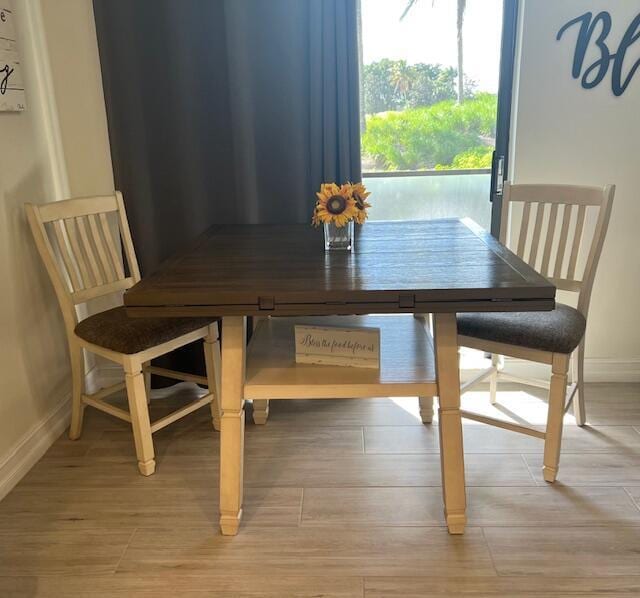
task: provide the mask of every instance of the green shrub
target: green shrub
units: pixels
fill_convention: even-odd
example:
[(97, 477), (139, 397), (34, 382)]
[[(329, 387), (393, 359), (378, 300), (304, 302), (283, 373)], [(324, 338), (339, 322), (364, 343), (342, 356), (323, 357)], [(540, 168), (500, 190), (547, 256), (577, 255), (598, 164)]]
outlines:
[(486, 161), (480, 150), (481, 146), (487, 146), (488, 152), (495, 136), (497, 101), (495, 94), (481, 93), (459, 105), (452, 100), (443, 101), (431, 106), (408, 109), (403, 111), (367, 116), (366, 129), (362, 137), (362, 152), (374, 160), (378, 168), (384, 170), (413, 170), (451, 167), (457, 156), (460, 161), (471, 161), (473, 156), (466, 154), (472, 150), (476, 159)]
[(491, 167), (493, 147), (484, 145), (468, 149), (458, 154), (454, 157), (451, 163), (447, 165), (439, 164), (435, 166), (435, 170), (464, 169), (482, 169)]

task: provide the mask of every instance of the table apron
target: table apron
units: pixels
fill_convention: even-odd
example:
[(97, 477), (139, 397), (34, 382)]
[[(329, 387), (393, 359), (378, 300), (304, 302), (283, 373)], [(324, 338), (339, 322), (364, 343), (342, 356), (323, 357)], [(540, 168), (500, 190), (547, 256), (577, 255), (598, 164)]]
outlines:
[(289, 303), (275, 304), (272, 309), (262, 309), (257, 305), (250, 304), (240, 305), (188, 305), (126, 306), (126, 313), (132, 317), (203, 317), (250, 316), (343, 315), (358, 315), (396, 313), (441, 313), (464, 312), (504, 312), (549, 311), (555, 308), (555, 299), (517, 300), (441, 301), (416, 302), (410, 307), (400, 307), (397, 302), (349, 303)]

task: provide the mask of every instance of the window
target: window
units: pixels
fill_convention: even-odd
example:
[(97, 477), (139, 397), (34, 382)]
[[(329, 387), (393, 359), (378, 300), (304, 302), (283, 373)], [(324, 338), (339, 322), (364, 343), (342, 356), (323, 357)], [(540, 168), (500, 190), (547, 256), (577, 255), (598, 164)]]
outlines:
[(488, 229), (490, 220), (489, 192), (491, 157), (494, 150), (502, 16), (502, 0), (361, 0), (362, 44), (361, 87), (362, 165), (366, 184), (373, 193), (372, 220), (422, 219), (469, 216)]

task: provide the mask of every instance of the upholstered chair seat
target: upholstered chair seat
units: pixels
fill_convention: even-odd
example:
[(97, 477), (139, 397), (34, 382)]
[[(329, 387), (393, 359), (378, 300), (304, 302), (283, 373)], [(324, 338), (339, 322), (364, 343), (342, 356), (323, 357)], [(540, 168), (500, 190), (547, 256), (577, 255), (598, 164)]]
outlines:
[(147, 318), (127, 317), (125, 307), (121, 306), (88, 317), (75, 326), (75, 334), (87, 342), (121, 353), (128, 354), (138, 353), (204, 327), (211, 324), (212, 318)]
[(583, 315), (572, 307), (558, 303), (555, 310), (544, 312), (507, 312), (485, 313), (460, 313), (457, 318), (459, 334), (484, 340), (508, 344), (555, 353), (571, 354), (583, 338), (586, 326), (586, 321)]

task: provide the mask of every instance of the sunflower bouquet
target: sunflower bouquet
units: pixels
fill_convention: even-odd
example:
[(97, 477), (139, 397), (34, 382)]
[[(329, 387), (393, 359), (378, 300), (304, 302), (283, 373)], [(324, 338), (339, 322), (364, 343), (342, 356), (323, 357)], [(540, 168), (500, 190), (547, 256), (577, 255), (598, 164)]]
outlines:
[(348, 223), (353, 222), (363, 224), (367, 218), (367, 209), (372, 206), (366, 201), (370, 194), (362, 183), (347, 183), (340, 186), (334, 183), (323, 183), (317, 195), (317, 199), (311, 223), (316, 226), (323, 224), (329, 224), (339, 228), (345, 227)]

